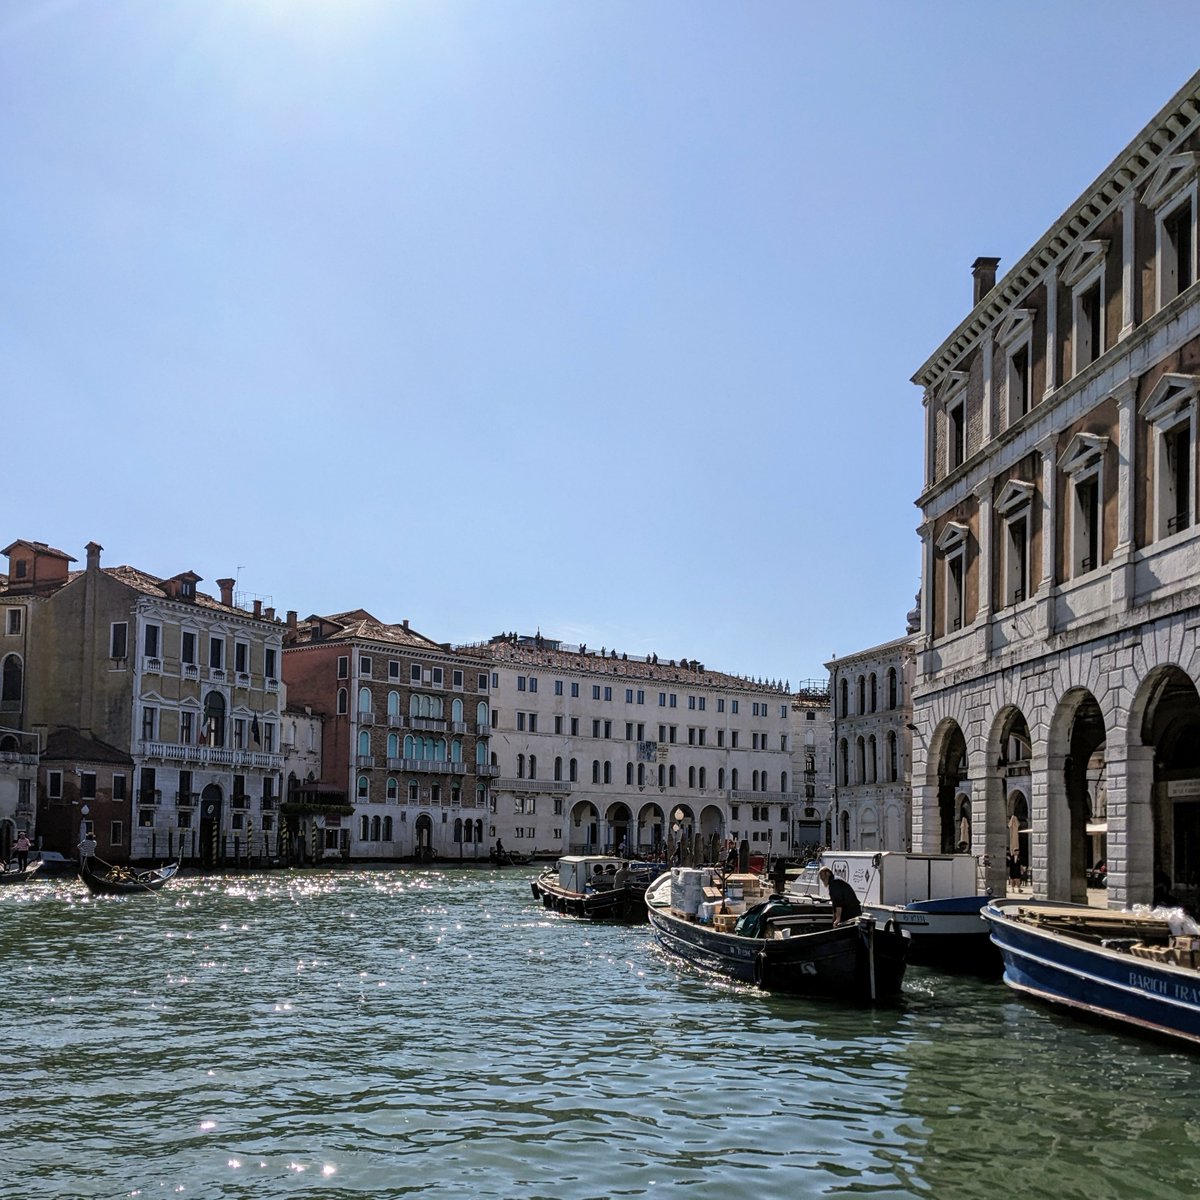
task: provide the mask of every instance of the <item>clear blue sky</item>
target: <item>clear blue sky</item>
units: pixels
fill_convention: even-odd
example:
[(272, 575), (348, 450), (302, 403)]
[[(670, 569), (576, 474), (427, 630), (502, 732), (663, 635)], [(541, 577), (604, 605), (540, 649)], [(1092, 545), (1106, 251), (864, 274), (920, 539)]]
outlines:
[(908, 379), (968, 310), (973, 258), (994, 254), (1010, 267), (1200, 65), (1195, 4), (1008, 3), (419, 2), (351, 0), (9, 0), (0, 9), (0, 198), (5, 538), (43, 539), (82, 558), (86, 541), (155, 574), (237, 575), (240, 589), (303, 615), (361, 606), (442, 640), (471, 641), (511, 628), (795, 682), (822, 673), (825, 660), (900, 636), (919, 581), (916, 498), (922, 481), (921, 398)]

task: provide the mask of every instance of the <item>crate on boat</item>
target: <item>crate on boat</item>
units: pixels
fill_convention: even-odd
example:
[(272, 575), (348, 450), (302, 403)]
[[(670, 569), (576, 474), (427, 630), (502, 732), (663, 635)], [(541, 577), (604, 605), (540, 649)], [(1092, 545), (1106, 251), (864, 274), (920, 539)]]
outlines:
[(732, 932), (734, 928), (737, 918), (737, 914), (731, 913), (718, 914), (713, 917), (713, 926), (716, 931), (726, 933)]
[(1144, 943), (1136, 943), (1130, 947), (1130, 953), (1139, 958), (1159, 962), (1168, 962), (1172, 960), (1172, 951), (1170, 947), (1163, 945), (1151, 945)]

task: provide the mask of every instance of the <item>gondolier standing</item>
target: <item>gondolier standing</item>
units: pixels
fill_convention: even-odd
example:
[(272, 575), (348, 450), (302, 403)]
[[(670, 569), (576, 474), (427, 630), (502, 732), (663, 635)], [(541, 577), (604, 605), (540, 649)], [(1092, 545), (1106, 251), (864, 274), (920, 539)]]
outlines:
[(97, 848), (97, 844), (93, 836), (89, 833), (85, 833), (79, 844), (79, 853), (81, 865), (85, 867), (89, 866), (91, 861), (95, 854)]
[(831, 868), (823, 867), (819, 873), (819, 878), (826, 885), (834, 911), (834, 926), (851, 921), (861, 915), (861, 905), (852, 887), (845, 881), (834, 877)]

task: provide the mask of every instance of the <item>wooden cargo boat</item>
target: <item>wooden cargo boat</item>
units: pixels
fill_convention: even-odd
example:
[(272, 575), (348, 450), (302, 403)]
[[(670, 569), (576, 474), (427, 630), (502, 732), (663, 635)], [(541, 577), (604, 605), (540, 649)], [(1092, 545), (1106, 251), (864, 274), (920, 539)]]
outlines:
[(653, 872), (649, 865), (605, 855), (567, 855), (530, 882), (533, 896), (541, 900), (545, 908), (565, 914), (596, 920), (636, 922), (646, 920), (645, 891)]
[(829, 902), (789, 900), (776, 896), (749, 905), (742, 914), (715, 913), (705, 921), (688, 911), (692, 904), (681, 896), (688, 872), (677, 868), (657, 878), (645, 894), (649, 920), (657, 940), (669, 952), (704, 969), (769, 990), (868, 1003), (895, 999), (900, 993), (909, 941), (905, 933), (881, 928), (872, 918), (863, 916), (835, 927)]

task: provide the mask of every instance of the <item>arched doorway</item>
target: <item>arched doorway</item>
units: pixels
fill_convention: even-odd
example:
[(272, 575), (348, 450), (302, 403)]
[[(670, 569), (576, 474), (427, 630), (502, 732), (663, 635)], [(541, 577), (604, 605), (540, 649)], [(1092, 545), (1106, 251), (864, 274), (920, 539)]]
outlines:
[(200, 841), (199, 850), (201, 866), (212, 869), (221, 859), (220, 837), (223, 809), (223, 795), (221, 787), (214, 783), (207, 784), (201, 793), (199, 837)]
[(1086, 689), (1073, 689), (1064, 697), (1052, 722), (1047, 768), (1046, 879), (1043, 888), (1035, 877), (1035, 888), (1048, 898), (1087, 902), (1088, 829), (1097, 794), (1107, 787), (1105, 757), (1107, 734), (1103, 716), (1095, 697)]
[(724, 860), (723, 845), (725, 834), (725, 823), (722, 811), (715, 805), (706, 805), (700, 813), (699, 828), (703, 850), (703, 858), (706, 863), (716, 863)]
[(606, 852), (624, 855), (633, 851), (635, 839), (631, 835), (632, 812), (625, 803), (613, 803), (606, 812), (607, 838)]
[(641, 854), (657, 857), (664, 852), (664, 840), (663, 833), (665, 825), (663, 810), (657, 803), (649, 803), (642, 808), (638, 817), (638, 827), (637, 848)]
[(417, 817), (414, 827), (414, 857), (419, 861), (429, 861), (434, 857), (433, 838), (433, 823), (431, 817), (427, 814), (422, 814)]
[(574, 853), (595, 853), (599, 843), (599, 813), (591, 801), (583, 801), (573, 806), (569, 836), (569, 852)]
[(969, 795), (961, 791), (960, 786), (967, 778), (967, 749), (964, 735), (956, 722), (950, 722), (937, 739), (940, 751), (937, 756), (937, 796), (941, 853), (954, 853), (960, 840), (961, 797), (966, 796), (968, 803), (967, 815), (969, 819)]
[[(1181, 903), (1196, 911), (1200, 901), (1200, 695), (1191, 679), (1182, 669), (1172, 666), (1157, 670), (1144, 690), (1146, 702), (1139, 730), (1143, 746), (1152, 749), (1151, 813), (1153, 826), (1151, 875), (1152, 893), (1150, 899), (1155, 903)], [(1137, 802), (1131, 785), (1127, 785), (1127, 805)]]

